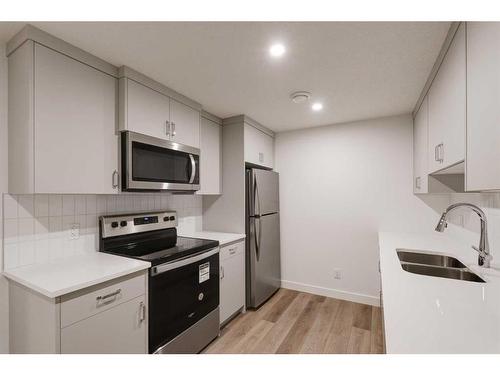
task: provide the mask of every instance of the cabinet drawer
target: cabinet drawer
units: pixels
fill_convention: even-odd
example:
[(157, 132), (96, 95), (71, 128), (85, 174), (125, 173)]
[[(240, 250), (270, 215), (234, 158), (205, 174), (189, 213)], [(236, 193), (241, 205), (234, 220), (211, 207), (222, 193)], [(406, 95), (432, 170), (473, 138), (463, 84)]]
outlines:
[(66, 327), (76, 322), (109, 309), (119, 304), (137, 297), (146, 293), (146, 275), (142, 275), (117, 282), (110, 282), (105, 284), (97, 289), (91, 291), (73, 293), (67, 296), (63, 296), (61, 302), (61, 327)]
[(147, 320), (146, 314), (144, 308), (146, 301), (146, 296), (142, 295), (127, 302), (65, 328), (61, 329), (61, 354), (68, 354), (143, 354), (147, 352), (147, 336), (146, 332)]
[(237, 242), (220, 247), (220, 259), (223, 260), (227, 259), (237, 254), (239, 254), (244, 253), (245, 249), (245, 243), (244, 241), (241, 241)]

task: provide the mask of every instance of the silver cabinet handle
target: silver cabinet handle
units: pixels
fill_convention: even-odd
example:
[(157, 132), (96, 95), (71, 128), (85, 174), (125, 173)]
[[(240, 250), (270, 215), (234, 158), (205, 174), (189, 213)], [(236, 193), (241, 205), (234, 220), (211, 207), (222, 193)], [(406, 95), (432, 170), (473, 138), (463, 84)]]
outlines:
[(421, 176), (415, 178), (415, 187), (418, 189), (422, 188), (421, 187), (420, 181), (420, 177)]
[(221, 281), (223, 279), (225, 275), (224, 271), (224, 267), (222, 266), (220, 267), (221, 273), (220, 277)]
[(443, 163), (444, 161), (444, 145), (442, 142), (440, 145), (440, 163)]
[(115, 170), (112, 175), (112, 186), (113, 188), (117, 188), (119, 184), (119, 175), (117, 170)]
[(173, 122), (171, 123), (172, 131), (172, 137), (176, 135), (175, 126), (177, 125)]
[(439, 161), (438, 150), (439, 145), (436, 145), (435, 148), (435, 161)]
[(142, 323), (146, 318), (146, 308), (145, 303), (141, 301), (140, 303), (139, 312), (139, 323)]
[(170, 134), (170, 122), (167, 120), (165, 123), (165, 132), (166, 136), (168, 136), (169, 138)]
[(112, 301), (107, 301), (108, 299), (113, 298), (114, 301), (121, 292), (121, 289), (117, 289), (116, 291), (103, 296), (100, 296), (96, 297), (97, 304), (98, 303), (107, 303)]

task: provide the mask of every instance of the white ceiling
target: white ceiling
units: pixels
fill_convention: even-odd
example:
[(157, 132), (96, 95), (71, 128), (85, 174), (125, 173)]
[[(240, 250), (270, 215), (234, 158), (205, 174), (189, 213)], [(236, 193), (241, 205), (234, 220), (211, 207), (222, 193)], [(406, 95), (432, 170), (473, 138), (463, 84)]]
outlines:
[[(116, 65), (128, 65), (179, 92), (201, 103), (207, 111), (223, 118), (239, 114), (246, 114), (275, 131), (281, 131), (412, 112), (416, 102), (443, 42), (450, 24), (446, 22), (338, 22), (290, 23), (286, 22), (214, 23), (210, 22), (190, 23), (160, 22), (134, 23), (130, 22), (80, 23), (35, 22), (34, 25)], [(294, 104), (289, 98), (290, 93), (297, 90), (311, 91), (312, 99), (322, 101), (325, 108), (320, 112), (312, 112), (309, 105)], [(25, 24), (22, 23), (0, 23), (0, 43), (6, 41)], [(287, 53), (281, 59), (272, 59), (268, 52), (269, 45), (277, 41), (285, 43)]]

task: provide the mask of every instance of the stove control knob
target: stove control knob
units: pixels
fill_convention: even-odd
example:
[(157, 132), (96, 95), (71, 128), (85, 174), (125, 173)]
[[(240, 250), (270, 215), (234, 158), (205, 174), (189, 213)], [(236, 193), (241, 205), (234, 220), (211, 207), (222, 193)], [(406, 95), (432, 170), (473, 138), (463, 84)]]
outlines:
[(118, 222), (112, 222), (111, 225), (112, 228), (117, 228), (118, 226)]
[(169, 217), (166, 216), (162, 219), (165, 221), (169, 221), (170, 220)]
[(170, 216), (170, 220), (172, 221), (175, 220), (175, 216)]
[(120, 224), (121, 227), (123, 227), (127, 226), (127, 221), (121, 221)]

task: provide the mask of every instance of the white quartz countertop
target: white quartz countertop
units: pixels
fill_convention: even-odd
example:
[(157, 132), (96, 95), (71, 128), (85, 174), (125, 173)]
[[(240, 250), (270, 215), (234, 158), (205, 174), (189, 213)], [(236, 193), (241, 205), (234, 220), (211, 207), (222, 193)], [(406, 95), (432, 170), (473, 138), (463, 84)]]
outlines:
[(234, 242), (244, 239), (247, 235), (240, 233), (228, 233), (224, 232), (202, 231), (197, 231), (193, 232), (185, 231), (178, 231), (179, 236), (196, 238), (214, 240), (219, 241), (221, 247), (222, 246)]
[[(500, 353), (500, 274), (499, 259), (493, 259), (491, 268), (487, 269), (477, 266), (477, 253), (470, 248), (471, 244), (452, 239), (444, 233), (423, 235), (381, 232), (379, 236), (380, 264), (382, 284), (386, 349), (387, 353)], [(480, 283), (420, 275), (407, 272), (402, 269), (395, 249), (421, 250), (452, 255), (487, 282)]]
[(4, 271), (3, 276), (36, 291), (50, 298), (55, 298), (71, 292), (149, 268), (151, 263), (123, 257), (97, 252), (89, 252), (88, 254), (80, 255), (57, 260), (44, 264), (31, 265)]

